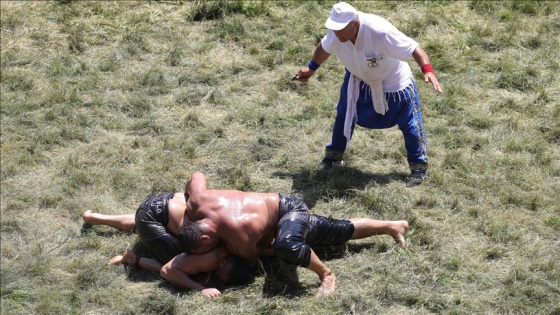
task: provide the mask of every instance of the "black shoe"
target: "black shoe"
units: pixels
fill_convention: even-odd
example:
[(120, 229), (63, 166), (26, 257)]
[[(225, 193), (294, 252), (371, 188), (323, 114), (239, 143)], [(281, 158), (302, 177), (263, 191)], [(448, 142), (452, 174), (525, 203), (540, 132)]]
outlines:
[(337, 160), (327, 157), (325, 157), (321, 162), (319, 165), (319, 168), (323, 170), (329, 170), (335, 167), (339, 167), (344, 166), (344, 161), (342, 160)]
[(422, 184), (425, 173), (425, 171), (417, 170), (411, 174), (411, 175), (406, 185), (407, 187), (411, 187), (416, 186)]
[(422, 184), (425, 175), (427, 170), (428, 164), (426, 163), (417, 163), (419, 164), (414, 164), (410, 165), (411, 173), (411, 175), (406, 185), (408, 187), (416, 186)]

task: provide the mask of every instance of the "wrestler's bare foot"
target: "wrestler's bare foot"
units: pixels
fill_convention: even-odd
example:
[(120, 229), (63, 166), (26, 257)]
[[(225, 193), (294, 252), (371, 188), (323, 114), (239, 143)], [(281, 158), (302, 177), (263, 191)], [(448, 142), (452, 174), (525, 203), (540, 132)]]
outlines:
[(84, 212), (84, 214), (82, 214), (82, 219), (84, 219), (84, 222), (88, 224), (91, 224), (91, 210), (87, 210), (89, 211)]
[(397, 244), (402, 248), (405, 248), (406, 245), (405, 236), (408, 230), (409, 226), (408, 222), (403, 220), (401, 221), (392, 221), (390, 234), (394, 239)]
[(330, 273), (322, 278), (320, 286), (316, 294), (319, 297), (326, 296), (334, 292), (336, 285), (336, 278), (334, 274)]
[(97, 214), (92, 212), (91, 210), (87, 210), (87, 211), (83, 213), (82, 217), (84, 222), (93, 225), (98, 224), (97, 218)]
[(136, 261), (137, 257), (137, 255), (132, 249), (128, 249), (123, 255), (118, 255), (113, 257), (109, 260), (109, 264), (115, 265), (120, 264), (134, 265)]
[(122, 255), (118, 255), (113, 257), (109, 260), (109, 264), (113, 265), (117, 265), (123, 263), (122, 258), (123, 260), (123, 256)]

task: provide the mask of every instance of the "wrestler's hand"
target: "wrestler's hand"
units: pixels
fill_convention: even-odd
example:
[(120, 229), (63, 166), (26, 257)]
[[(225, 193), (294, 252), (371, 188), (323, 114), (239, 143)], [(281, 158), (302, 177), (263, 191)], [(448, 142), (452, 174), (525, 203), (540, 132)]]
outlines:
[(203, 289), (201, 292), (204, 296), (209, 298), (213, 298), (217, 297), (221, 295), (221, 292), (218, 290), (214, 288), (205, 288), (207, 289)]

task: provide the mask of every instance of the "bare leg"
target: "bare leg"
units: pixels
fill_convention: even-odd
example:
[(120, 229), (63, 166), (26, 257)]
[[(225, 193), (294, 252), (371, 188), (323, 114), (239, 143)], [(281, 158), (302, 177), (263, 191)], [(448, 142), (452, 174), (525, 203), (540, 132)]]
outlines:
[(122, 231), (128, 232), (132, 232), (135, 228), (135, 214), (111, 215), (106, 215), (98, 213), (94, 213), (90, 210), (83, 213), (83, 222), (93, 225), (104, 225), (112, 227)]
[(350, 220), (353, 224), (355, 229), (351, 239), (361, 239), (376, 235), (390, 235), (400, 247), (404, 248), (406, 244), (405, 237), (409, 227), (408, 221), (386, 221), (363, 218), (356, 218)]
[(315, 272), (319, 277), (321, 281), (320, 287), (317, 291), (316, 296), (324, 296), (328, 295), (334, 291), (336, 286), (336, 277), (329, 268), (325, 265), (323, 263), (313, 251), (311, 251), (311, 258), (309, 266), (307, 268)]
[(115, 265), (120, 264), (124, 264), (134, 266), (138, 258), (138, 263), (137, 267), (159, 274), (161, 269), (163, 265), (157, 260), (143, 257), (139, 257), (132, 249), (128, 249), (123, 255), (114, 256), (109, 260), (109, 264)]

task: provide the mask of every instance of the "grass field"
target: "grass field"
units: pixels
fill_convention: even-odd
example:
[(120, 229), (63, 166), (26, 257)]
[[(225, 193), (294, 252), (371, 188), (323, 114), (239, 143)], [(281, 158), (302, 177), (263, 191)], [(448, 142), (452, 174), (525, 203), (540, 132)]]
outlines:
[[(357, 129), (346, 157), (347, 167), (326, 172), (317, 169), (330, 135), (344, 69), (335, 57), (330, 58), (307, 84), (289, 80), (309, 59), (315, 46), (326, 31), (323, 25), (334, 1), (191, 1), (1, 1), (1, 314), (525, 314), (560, 314), (560, 33), (560, 3), (552, 1), (353, 1), (358, 10), (379, 14), (420, 43), (428, 53), (445, 93), (438, 95), (424, 82), (418, 65), (409, 60), (419, 86), (430, 155), (430, 170), (423, 186), (405, 188), (408, 171), (402, 135), (398, 129), (378, 130)], [(177, 290), (156, 275), (107, 263), (109, 258), (139, 244), (137, 236), (98, 226), (84, 227), (81, 216), (86, 209), (108, 214), (133, 213), (146, 195), (156, 191), (180, 191), (193, 171), (205, 172), (210, 188), (289, 193), (303, 198), (315, 213), (340, 218), (369, 217), (387, 220), (405, 219), (410, 222), (407, 249), (397, 249), (389, 236), (352, 242), (341, 252), (325, 256), (326, 263), (338, 277), (337, 292), (324, 299), (313, 297), (319, 280), (310, 271), (300, 268), (275, 277), (261, 276), (248, 286), (226, 289), (220, 298), (209, 300), (198, 293)]]

